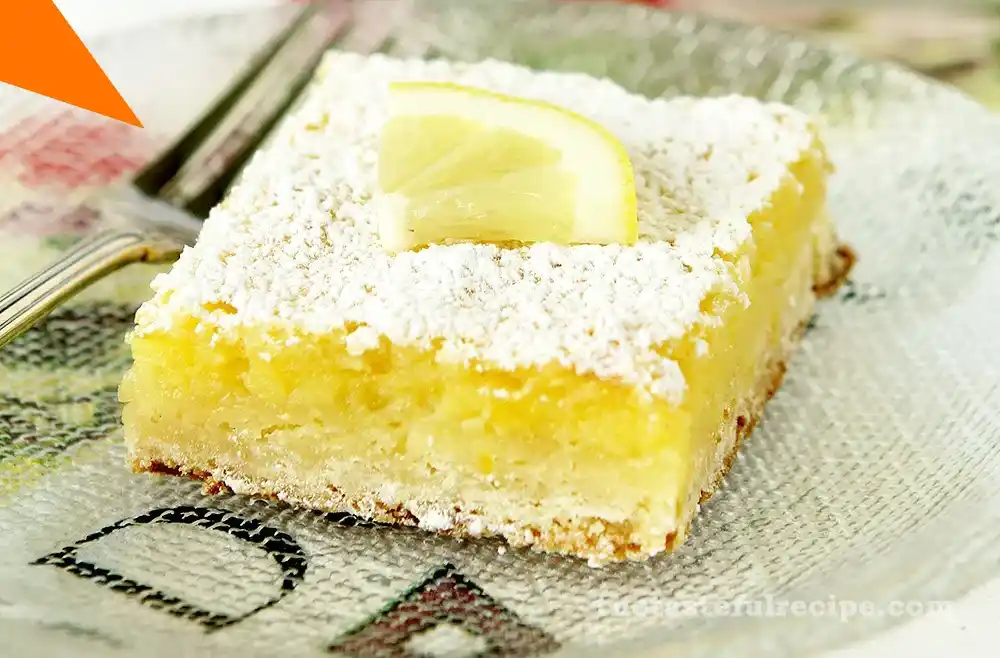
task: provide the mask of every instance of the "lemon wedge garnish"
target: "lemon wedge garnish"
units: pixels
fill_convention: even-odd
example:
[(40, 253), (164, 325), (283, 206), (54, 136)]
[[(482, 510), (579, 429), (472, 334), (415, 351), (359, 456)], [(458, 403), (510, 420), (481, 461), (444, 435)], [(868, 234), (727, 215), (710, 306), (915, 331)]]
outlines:
[(386, 250), (397, 252), (436, 243), (451, 242), (592, 244), (635, 243), (638, 231), (634, 176), (627, 152), (620, 142), (604, 127), (569, 110), (540, 101), (518, 98), (449, 83), (425, 82), (402, 82), (390, 84), (389, 118), (380, 135), (378, 215), (380, 239)]

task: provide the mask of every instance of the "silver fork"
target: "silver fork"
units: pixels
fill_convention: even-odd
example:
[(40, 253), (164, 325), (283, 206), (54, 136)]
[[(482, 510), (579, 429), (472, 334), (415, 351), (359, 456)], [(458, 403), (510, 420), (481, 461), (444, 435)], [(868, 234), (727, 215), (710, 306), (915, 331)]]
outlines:
[(385, 44), (388, 30), (376, 25), (361, 25), (348, 0), (326, 0), (305, 5), (288, 27), (258, 54), (243, 73), (181, 138), (128, 182), (106, 190), (85, 203), (109, 217), (122, 220), (123, 228), (105, 231), (81, 242), (55, 262), (0, 297), (0, 349), (78, 291), (114, 271), (136, 262), (169, 262), (196, 239), (202, 223), (211, 208), (219, 202), (245, 164), (306, 86), (326, 49), (349, 41), (352, 50), (373, 51)]

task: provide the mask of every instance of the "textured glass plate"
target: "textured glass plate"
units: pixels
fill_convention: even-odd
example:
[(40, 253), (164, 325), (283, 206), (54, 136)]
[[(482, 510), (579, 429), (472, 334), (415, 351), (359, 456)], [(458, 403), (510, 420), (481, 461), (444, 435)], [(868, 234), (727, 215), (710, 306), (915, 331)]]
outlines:
[[(787, 102), (821, 116), (836, 165), (830, 201), (844, 237), (862, 256), (852, 278), (835, 298), (822, 303), (785, 382), (721, 489), (705, 508), (681, 551), (646, 562), (593, 570), (577, 560), (510, 550), (495, 541), (459, 542), (414, 531), (373, 527), (345, 515), (322, 515), (232, 496), (204, 497), (198, 484), (129, 473), (120, 442), (114, 389), (128, 358), (120, 343), (154, 268), (133, 268), (92, 289), (0, 354), (0, 636), (13, 655), (145, 656), (452, 655), (563, 655), (798, 656), (839, 645), (905, 619), (892, 602), (909, 601), (911, 612), (960, 595), (998, 572), (1000, 536), (1000, 252), (1000, 122), (970, 100), (900, 70), (865, 62), (769, 32), (624, 6), (420, 0), (387, 5), (400, 18), (394, 46), (400, 54), (474, 59), (498, 56), (534, 66), (602, 74), (646, 95), (742, 93)], [(191, 118), (288, 12), (277, 9), (144, 29), (94, 43), (96, 52), (151, 129), (134, 132), (6, 88), (0, 94), (0, 287), (5, 287), (103, 220), (75, 205), (87, 192), (136, 168)], [(713, 602), (741, 605), (736, 611), (692, 607)]]

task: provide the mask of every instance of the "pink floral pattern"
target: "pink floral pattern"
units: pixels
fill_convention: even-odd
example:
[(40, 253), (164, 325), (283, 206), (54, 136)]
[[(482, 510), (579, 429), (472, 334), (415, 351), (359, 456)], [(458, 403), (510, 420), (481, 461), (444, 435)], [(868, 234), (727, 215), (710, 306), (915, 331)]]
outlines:
[(100, 217), (99, 213), (93, 209), (81, 206), (75, 207), (61, 207), (31, 202), (26, 202), (0, 215), (0, 233), (31, 235), (41, 238), (70, 238), (85, 234), (98, 224)]
[(138, 169), (148, 160), (152, 147), (145, 131), (114, 121), (82, 114), (77, 111), (65, 111), (59, 114), (25, 119), (12, 128), (0, 135), (0, 164), (13, 167), (17, 172), (17, 181), (28, 187), (54, 186), (72, 190), (87, 186), (104, 186)]

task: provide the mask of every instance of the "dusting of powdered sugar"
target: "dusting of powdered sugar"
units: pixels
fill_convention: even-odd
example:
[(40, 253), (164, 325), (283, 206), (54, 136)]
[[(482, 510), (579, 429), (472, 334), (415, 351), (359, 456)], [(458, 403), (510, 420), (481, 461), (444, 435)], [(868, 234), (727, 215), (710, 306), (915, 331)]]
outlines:
[[(221, 335), (237, 327), (251, 325), (320, 333), (351, 329), (346, 348), (360, 354), (381, 341), (438, 349), (437, 359), (509, 369), (558, 363), (575, 371), (626, 382), (656, 396), (679, 399), (686, 384), (676, 363), (657, 354), (656, 346), (681, 336), (701, 319), (700, 303), (708, 292), (733, 285), (731, 270), (720, 254), (732, 253), (751, 236), (747, 215), (763, 207), (813, 139), (807, 118), (786, 107), (734, 96), (709, 99), (648, 100), (607, 81), (577, 74), (538, 72), (496, 60), (472, 64), (398, 59), (330, 52), (301, 108), (285, 121), (267, 149), (257, 155), (227, 199), (212, 212), (195, 247), (187, 249), (173, 269), (154, 282), (155, 297), (142, 308), (137, 319), (137, 334), (170, 329), (175, 318), (193, 316)], [(443, 80), (556, 103), (603, 124), (625, 145), (635, 170), (641, 242), (633, 246), (561, 246), (541, 244), (515, 249), (469, 244), (437, 246), (391, 256), (380, 247), (371, 201), (376, 186), (379, 132), (386, 118), (388, 83), (398, 80)]]

